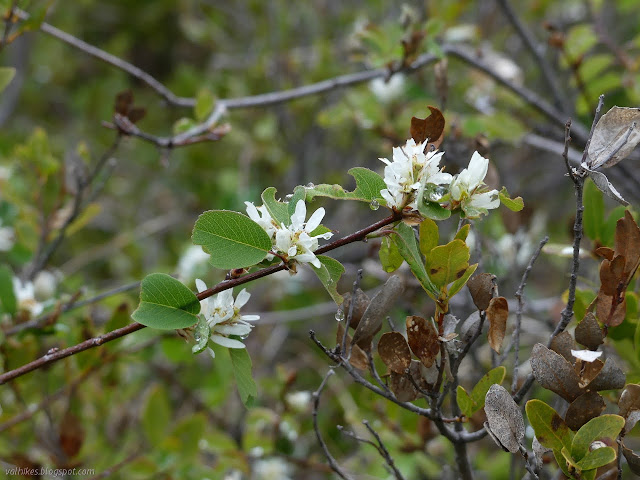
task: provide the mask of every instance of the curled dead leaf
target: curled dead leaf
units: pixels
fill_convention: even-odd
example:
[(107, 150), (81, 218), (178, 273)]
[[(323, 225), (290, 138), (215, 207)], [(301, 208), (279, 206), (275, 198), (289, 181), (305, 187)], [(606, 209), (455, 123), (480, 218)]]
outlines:
[(604, 335), (593, 313), (589, 312), (577, 326), (575, 330), (575, 337), (576, 341), (590, 349), (595, 349), (604, 342)]
[(499, 353), (505, 334), (508, 315), (508, 304), (505, 297), (496, 297), (491, 299), (486, 311), (487, 318), (490, 323), (488, 336), (488, 340), (491, 347), (496, 353)]
[(441, 111), (437, 108), (432, 106), (428, 106), (431, 113), (427, 118), (421, 119), (416, 117), (412, 117), (410, 131), (411, 136), (418, 145), (428, 139), (430, 140), (426, 147), (426, 152), (435, 150), (439, 147), (443, 140), (444, 129), (445, 125), (445, 119)]
[(489, 389), (485, 397), (485, 405), (484, 409), (487, 416), (487, 430), (499, 446), (512, 453), (517, 453), (523, 440), (525, 432), (524, 420), (520, 409), (506, 389), (498, 384), (493, 384)]
[(533, 374), (535, 378), (541, 386), (556, 393), (566, 400), (571, 402), (580, 396), (583, 392), (580, 386), (580, 378), (572, 366), (564, 357), (541, 344), (537, 343), (532, 350), (531, 363)]
[(483, 311), (487, 309), (492, 298), (495, 285), (495, 275), (488, 273), (484, 273), (473, 276), (467, 283), (467, 286), (471, 294), (474, 303), (478, 310)]
[[(364, 291), (357, 287), (355, 294), (355, 300), (351, 319), (349, 323), (350, 327), (356, 329), (366, 310), (370, 302), (368, 295)], [(347, 317), (350, 308), (352, 295), (351, 291), (343, 294), (343, 299), (342, 309)]]
[(575, 360), (571, 352), (575, 347), (575, 343), (573, 337), (568, 332), (564, 331), (554, 337), (551, 343), (550, 349), (563, 356), (568, 362), (572, 364)]
[(576, 431), (590, 420), (600, 415), (606, 407), (604, 400), (597, 392), (587, 392), (574, 400), (568, 407), (565, 417), (565, 422), (570, 429)]
[(593, 131), (588, 150), (588, 165), (590, 169), (596, 169), (602, 166), (606, 168), (614, 165), (628, 156), (640, 141), (640, 130), (638, 126), (640, 122), (640, 109), (614, 106), (600, 118)]

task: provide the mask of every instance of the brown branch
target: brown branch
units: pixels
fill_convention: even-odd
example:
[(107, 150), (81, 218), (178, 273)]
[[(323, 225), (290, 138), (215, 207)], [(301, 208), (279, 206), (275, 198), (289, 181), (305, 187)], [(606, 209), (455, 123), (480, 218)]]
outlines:
[[(104, 344), (145, 328), (143, 324), (133, 323), (124, 327), (87, 340), (76, 345), (62, 350), (55, 350), (34, 361), (13, 370), (0, 374), (0, 386), (18, 377), (61, 359)], [(198, 300), (202, 300), (215, 294), (272, 274), (279, 271), (286, 269), (286, 265), (281, 264), (265, 268), (241, 277), (221, 282), (215, 286), (197, 294)], [(401, 219), (402, 213), (395, 212), (389, 216), (369, 226), (335, 241), (318, 249), (315, 253), (320, 254), (354, 242), (362, 240), (369, 234), (382, 227)]]

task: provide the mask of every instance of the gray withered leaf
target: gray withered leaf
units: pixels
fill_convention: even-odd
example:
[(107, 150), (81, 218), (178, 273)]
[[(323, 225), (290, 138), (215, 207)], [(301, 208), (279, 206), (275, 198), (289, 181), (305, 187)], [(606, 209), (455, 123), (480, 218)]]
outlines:
[(467, 343), (477, 334), (480, 327), (481, 321), (480, 312), (477, 310), (471, 313), (471, 314), (463, 323), (460, 330), (460, 337), (463, 342)]
[(623, 445), (623, 454), (628, 464), (631, 471), (636, 475), (640, 475), (640, 456), (630, 449)]
[(563, 356), (569, 363), (573, 363), (575, 359), (570, 351), (576, 348), (574, 340), (572, 336), (568, 332), (564, 331), (554, 337), (550, 345), (550, 349)]
[(493, 274), (487, 273), (483, 273), (474, 276), (467, 282), (467, 286), (471, 294), (474, 304), (478, 309), (483, 311), (487, 309), (490, 301), (493, 296), (495, 277)]
[(575, 337), (576, 341), (590, 349), (595, 349), (604, 342), (604, 335), (593, 313), (589, 312), (585, 316), (576, 327), (575, 332)]
[(595, 171), (590, 170), (587, 168), (588, 173), (590, 177), (598, 189), (603, 193), (614, 200), (621, 204), (625, 206), (630, 205), (621, 195), (617, 190), (609, 181), (607, 177), (603, 173)]
[(534, 461), (537, 469), (540, 470), (543, 465), (543, 458), (544, 454), (551, 451), (552, 449), (542, 446), (535, 435), (532, 441), (532, 449), (534, 456)]
[(591, 382), (586, 387), (587, 390), (592, 391), (597, 391), (619, 389), (624, 387), (626, 382), (626, 376), (620, 367), (618, 367), (612, 358), (607, 358), (603, 367)]
[(640, 109), (614, 106), (600, 118), (594, 130), (588, 149), (588, 160), (587, 165), (590, 169), (594, 170), (602, 166), (610, 167), (629, 156), (640, 141)]
[(627, 384), (621, 394), (618, 402), (619, 414), (625, 418), (625, 433), (628, 433), (635, 425), (640, 418), (640, 385), (636, 384)]
[(366, 350), (370, 349), (371, 342), (374, 336), (381, 328), (384, 317), (401, 295), (404, 290), (404, 286), (400, 277), (393, 274), (385, 283), (380, 291), (373, 297), (365, 311), (354, 333), (353, 337), (352, 344), (357, 345)]
[(485, 406), (484, 408), (487, 418), (488, 431), (499, 446), (512, 453), (518, 453), (525, 433), (524, 419), (519, 407), (505, 388), (497, 384), (493, 384), (489, 389), (485, 397)]

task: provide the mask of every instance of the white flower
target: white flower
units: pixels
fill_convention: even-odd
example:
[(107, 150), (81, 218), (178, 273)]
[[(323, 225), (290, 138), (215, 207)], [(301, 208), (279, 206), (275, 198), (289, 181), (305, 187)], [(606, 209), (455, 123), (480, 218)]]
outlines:
[(247, 213), (251, 219), (262, 227), (269, 236), (272, 237), (279, 225), (272, 219), (267, 209), (264, 205), (257, 207), (251, 202), (246, 201), (245, 204)]
[(42, 301), (52, 298), (55, 294), (58, 280), (55, 274), (49, 271), (43, 270), (38, 273), (35, 278), (33, 283), (34, 287), (34, 297)]
[(452, 181), (450, 187), (451, 198), (455, 201), (461, 203), (463, 211), (470, 217), (476, 217), (490, 209), (497, 208), (500, 203), (498, 191), (494, 190), (482, 192), (480, 187), (484, 185), (484, 179), (488, 170), (489, 160), (485, 158), (476, 151), (472, 156), (468, 168), (463, 169)]
[(253, 470), (252, 480), (291, 480), (290, 474), (291, 472), (291, 467), (285, 460), (275, 457), (259, 460), (254, 463)]
[(451, 182), (452, 176), (442, 172), (439, 163), (444, 153), (435, 151), (424, 153), (428, 139), (417, 145), (413, 139), (408, 139), (404, 147), (393, 147), (393, 162), (385, 158), (379, 158), (386, 166), (384, 172), (384, 180), (387, 186), (380, 193), (387, 203), (387, 206), (400, 210), (406, 206), (416, 209), (416, 200), (415, 195), (422, 184), (447, 184)]
[(13, 288), (18, 310), (26, 311), (29, 312), (32, 317), (38, 316), (43, 311), (44, 307), (42, 304), (35, 299), (35, 291), (33, 283), (29, 281), (23, 283), (18, 277), (13, 277)]
[(307, 391), (298, 391), (296, 392), (292, 392), (287, 394), (285, 398), (287, 404), (295, 411), (302, 412), (307, 410), (311, 404), (311, 392)]
[[(222, 346), (229, 348), (245, 348), (245, 345), (239, 340), (228, 338), (228, 335), (236, 335), (242, 337), (248, 335), (253, 327), (249, 322), (257, 321), (260, 317), (257, 315), (240, 315), (240, 309), (249, 301), (250, 295), (245, 288), (239, 293), (234, 302), (232, 289), (222, 291), (213, 297), (209, 297), (201, 301), (201, 313), (205, 318), (209, 327), (211, 332), (210, 339), (214, 342)], [(195, 280), (198, 292), (202, 292), (207, 289), (206, 284), (200, 279)]]
[(0, 251), (8, 251), (12, 249), (15, 241), (15, 233), (12, 227), (2, 227), (2, 221), (0, 218)]
[(190, 245), (182, 255), (179, 260), (176, 270), (179, 279), (185, 283), (194, 279), (200, 266), (205, 265), (209, 259), (209, 255), (198, 245)]
[(371, 91), (380, 102), (384, 103), (390, 103), (402, 96), (405, 92), (405, 79), (404, 75), (400, 73), (396, 73), (388, 79), (385, 79), (381, 77), (374, 79), (370, 82), (369, 87)]

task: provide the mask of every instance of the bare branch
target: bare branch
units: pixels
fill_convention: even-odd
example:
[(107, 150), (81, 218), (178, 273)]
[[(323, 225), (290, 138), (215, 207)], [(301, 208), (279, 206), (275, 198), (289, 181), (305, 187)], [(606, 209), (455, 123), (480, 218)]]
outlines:
[(513, 333), (514, 343), (514, 366), (512, 384), (512, 394), (516, 392), (518, 380), (519, 348), (520, 344), (520, 332), (523, 308), (524, 308), (523, 296), (528, 276), (532, 269), (535, 262), (539, 256), (543, 247), (548, 242), (549, 237), (545, 236), (540, 242), (538, 247), (533, 254), (524, 272), (520, 283), (516, 291), (515, 296), (517, 300), (516, 319), (516, 325)]
[(561, 91), (554, 71), (549, 63), (542, 54), (542, 50), (540, 44), (536, 45), (536, 41), (531, 33), (520, 20), (513, 9), (508, 0), (496, 0), (499, 6), (522, 40), (527, 49), (530, 51), (539, 67), (543, 77), (549, 88), (555, 104), (561, 106), (563, 112), (570, 112), (565, 100), (565, 96)]
[(329, 369), (323, 379), (317, 390), (312, 394), (313, 400), (313, 411), (312, 413), (314, 430), (319, 443), (331, 468), (338, 476), (344, 480), (352, 480), (352, 477), (343, 471), (328, 449), (327, 445), (323, 438), (319, 428), (317, 419), (318, 413), (320, 396), (326, 384), (329, 377), (335, 373), (333, 369)]

